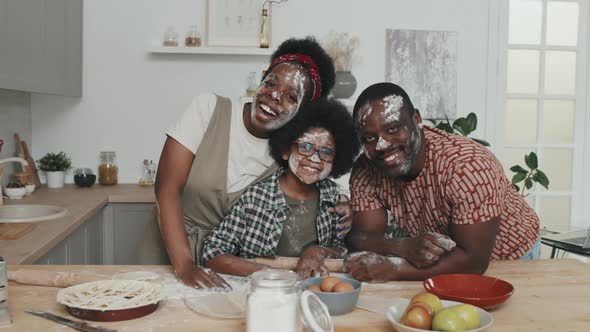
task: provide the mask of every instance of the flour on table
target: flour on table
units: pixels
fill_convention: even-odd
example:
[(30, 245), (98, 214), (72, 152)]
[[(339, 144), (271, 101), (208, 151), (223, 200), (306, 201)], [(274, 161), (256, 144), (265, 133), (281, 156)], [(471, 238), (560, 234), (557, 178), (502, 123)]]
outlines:
[(155, 281), (161, 278), (160, 274), (150, 271), (134, 271), (130, 272), (127, 272), (114, 274), (111, 279), (118, 280), (126, 280), (149, 281)]
[[(120, 273), (113, 275), (112, 279), (123, 280), (133, 280), (154, 282), (163, 285), (167, 295), (165, 300), (183, 300), (188, 297), (198, 297), (213, 294), (211, 293), (218, 294), (227, 293), (227, 291), (219, 289), (200, 289), (188, 286), (177, 279), (176, 275), (172, 272), (167, 272), (161, 273), (150, 271), (134, 271), (130, 272)], [(220, 275), (225, 279), (227, 283), (231, 285), (234, 290), (244, 288), (248, 279), (241, 277), (226, 275)]]

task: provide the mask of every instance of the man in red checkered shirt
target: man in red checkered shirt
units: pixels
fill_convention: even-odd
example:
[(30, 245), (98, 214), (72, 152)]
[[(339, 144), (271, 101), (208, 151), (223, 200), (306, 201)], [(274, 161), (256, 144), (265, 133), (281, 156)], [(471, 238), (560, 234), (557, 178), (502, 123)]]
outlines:
[[(352, 229), (347, 239), (351, 251), (362, 251), (351, 255), (346, 267), (356, 279), (367, 281), (422, 280), (434, 275), (453, 273), (484, 273), (491, 259), (516, 259), (539, 256), (539, 219), (506, 177), (500, 163), (488, 149), (470, 139), (422, 125), (420, 113), (414, 108), (408, 95), (401, 87), (391, 83), (378, 83), (367, 88), (359, 97), (355, 105), (353, 117), (363, 145), (364, 153), (355, 163), (350, 179), (351, 203), (354, 212)], [(404, 232), (408, 237), (394, 237), (395, 230)]]

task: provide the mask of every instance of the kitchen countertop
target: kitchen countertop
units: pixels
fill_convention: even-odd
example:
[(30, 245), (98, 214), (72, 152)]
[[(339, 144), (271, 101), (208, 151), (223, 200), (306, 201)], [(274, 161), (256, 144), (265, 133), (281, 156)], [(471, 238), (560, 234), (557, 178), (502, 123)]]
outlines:
[(44, 222), (37, 223), (36, 227), (30, 232), (15, 240), (0, 240), (0, 254), (8, 264), (32, 264), (44, 255), (95, 214), (108, 203), (155, 203), (154, 187), (142, 187), (136, 184), (122, 184), (111, 186), (103, 186), (96, 184), (89, 188), (81, 188), (74, 185), (67, 185), (63, 188), (49, 189), (45, 187), (38, 189), (31, 195), (19, 200), (4, 199), (4, 205), (35, 204), (60, 206), (68, 209), (68, 213), (64, 217)]
[[(493, 325), (488, 331), (494, 332), (505, 331), (586, 331), (590, 325), (590, 265), (571, 259), (554, 260), (506, 261), (492, 261), (486, 274), (506, 280), (514, 285), (515, 293), (506, 303), (491, 311), (494, 321)], [(241, 319), (232, 320), (214, 319), (195, 313), (186, 307), (181, 300), (168, 300), (161, 303), (156, 312), (142, 318), (120, 322), (99, 322), (100, 325), (120, 331), (246, 331), (245, 320)], [(23, 285), (10, 282), (8, 287), (9, 295), (9, 305), (14, 323), (4, 328), (0, 327), (0, 331), (64, 331), (65, 327), (44, 319), (27, 314), (22, 310), (27, 309), (44, 310), (71, 318), (64, 307), (55, 301), (59, 288)], [(355, 309), (352, 313), (333, 317), (336, 331), (344, 332), (361, 331), (394, 331), (384, 315), (359, 309)], [(171, 273), (171, 266), (43, 266), (9, 265), (7, 270), (18, 269), (39, 269), (59, 271), (76, 271), (85, 270), (105, 274), (138, 270)], [(423, 290), (421, 282), (391, 282), (384, 284), (363, 284), (362, 295), (372, 295), (391, 298), (396, 297), (408, 298)]]

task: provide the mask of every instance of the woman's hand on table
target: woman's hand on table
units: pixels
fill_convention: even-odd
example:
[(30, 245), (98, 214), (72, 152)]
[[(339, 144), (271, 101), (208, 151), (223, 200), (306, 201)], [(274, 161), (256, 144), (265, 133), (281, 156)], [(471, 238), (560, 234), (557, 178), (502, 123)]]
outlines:
[(306, 279), (312, 277), (328, 275), (329, 271), (327, 267), (324, 263), (325, 256), (323, 251), (321, 247), (315, 246), (311, 246), (304, 251), (301, 256), (297, 263), (296, 271), (301, 279)]
[(193, 264), (191, 264), (175, 270), (178, 279), (182, 282), (188, 286), (202, 289), (215, 288), (221, 288), (231, 290), (231, 287), (223, 278), (213, 271), (207, 268), (201, 268)]

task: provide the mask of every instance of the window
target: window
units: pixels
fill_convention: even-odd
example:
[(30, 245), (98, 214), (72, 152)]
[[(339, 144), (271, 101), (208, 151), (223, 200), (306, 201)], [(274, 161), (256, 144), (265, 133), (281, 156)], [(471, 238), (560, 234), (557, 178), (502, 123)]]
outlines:
[[(588, 193), (584, 171), (584, 149), (590, 135), (588, 101), (588, 4), (588, 0), (507, 0), (500, 7), (499, 12), (507, 26), (504, 42), (499, 44), (500, 56), (498, 71), (501, 75), (500, 92), (502, 114), (496, 117), (496, 144), (500, 143), (501, 149), (495, 149), (510, 179), (515, 174), (508, 169), (517, 164), (524, 166), (524, 155), (532, 151), (538, 155), (540, 168), (547, 174), (550, 180), (549, 191), (537, 184), (526, 199), (540, 216), (542, 226), (557, 230), (586, 227), (590, 224), (590, 220), (585, 220), (584, 189)], [(498, 27), (501, 35), (504, 28)]]

